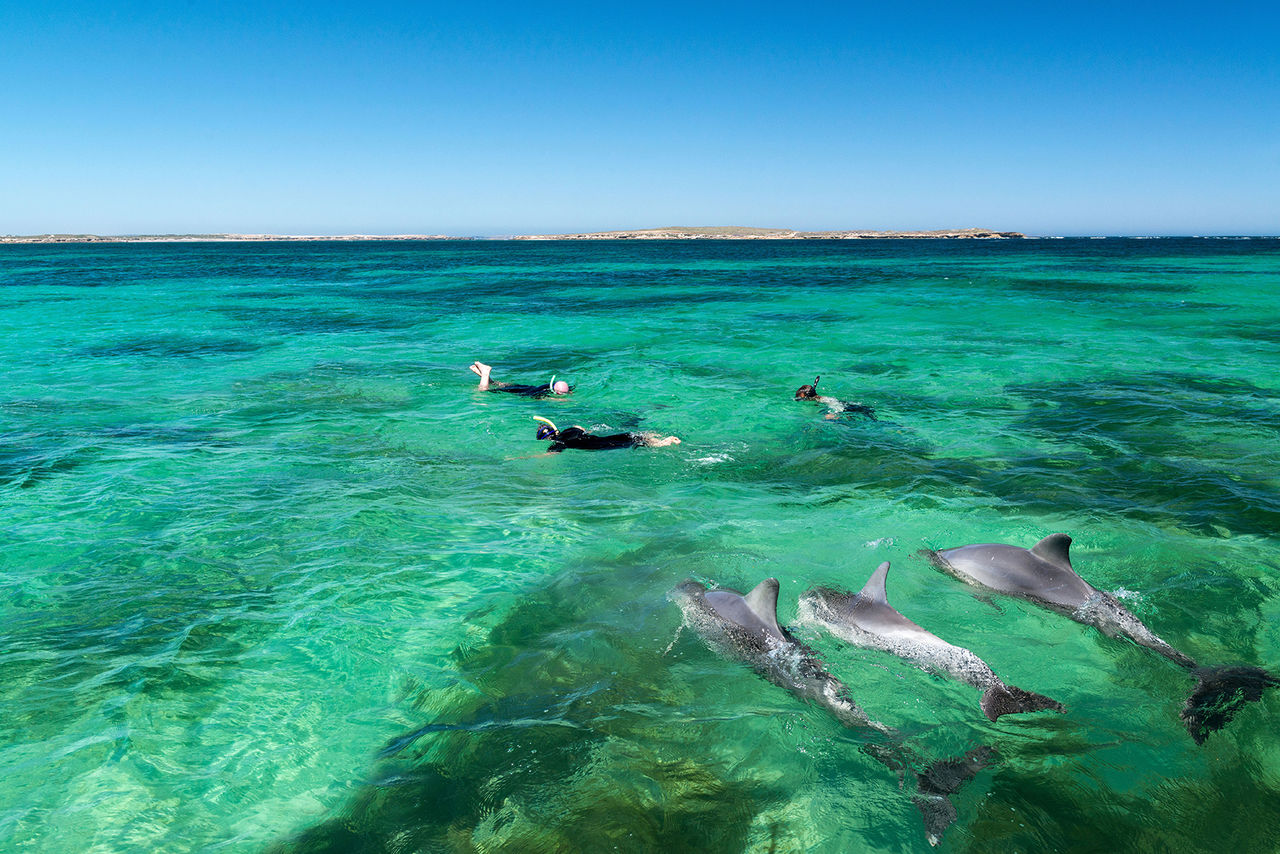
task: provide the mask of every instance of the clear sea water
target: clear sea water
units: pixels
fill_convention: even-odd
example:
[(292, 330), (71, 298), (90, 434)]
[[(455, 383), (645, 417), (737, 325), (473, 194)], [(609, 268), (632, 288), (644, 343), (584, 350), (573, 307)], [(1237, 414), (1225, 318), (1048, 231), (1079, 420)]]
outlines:
[[(920, 625), (983, 656), (1008, 682), (1061, 700), (1068, 713), (982, 718), (976, 690), (806, 628), (797, 629), (870, 714), (935, 759), (994, 744), (1001, 757), (953, 798), (960, 816), (940, 846), (948, 851), (1275, 851), (1280, 823), (1280, 691), (1271, 693), (1198, 748), (1177, 719), (1191, 679), (1158, 655), (1018, 601), (980, 599), (915, 556), (920, 549), (993, 541), (1029, 546), (1051, 531), (1072, 534), (1075, 568), (1096, 587), (1115, 592), (1159, 635), (1205, 664), (1280, 664), (1280, 240), (1067, 240), (1019, 241), (211, 244), (0, 246), (0, 850), (25, 852), (928, 851), (909, 789), (859, 749), (867, 738), (709, 650), (682, 622), (666, 591), (687, 577), (744, 590), (775, 575), (784, 625), (810, 585), (859, 588), (881, 560), (890, 560), (889, 601)], [(602, 431), (653, 430), (684, 438), (677, 448), (539, 456), (533, 414)], [(477, 392), (467, 365), (480, 358), (511, 382), (569, 378), (576, 393), (556, 402)], [(881, 420), (830, 420), (791, 393), (818, 373), (825, 393), (874, 405)]]

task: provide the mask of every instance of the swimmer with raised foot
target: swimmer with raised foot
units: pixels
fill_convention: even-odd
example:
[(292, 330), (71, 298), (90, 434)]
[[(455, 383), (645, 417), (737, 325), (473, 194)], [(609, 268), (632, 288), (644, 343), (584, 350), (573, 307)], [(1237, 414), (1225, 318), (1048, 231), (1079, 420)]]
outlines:
[(573, 426), (560, 431), (549, 419), (535, 416), (535, 420), (543, 422), (537, 429), (536, 436), (537, 440), (548, 440), (552, 442), (546, 453), (558, 453), (566, 449), (593, 450), (605, 450), (640, 447), (659, 447), (680, 444), (681, 440), (674, 436), (661, 437), (652, 432), (614, 434), (605, 436), (598, 436), (587, 432), (579, 426)]
[(819, 395), (815, 389), (820, 379), (820, 375), (815, 377), (813, 384), (802, 385), (795, 393), (794, 400), (810, 400), (825, 405), (829, 410), (825, 417), (829, 420), (834, 420), (844, 413), (854, 413), (863, 415), (872, 420), (877, 420), (873, 407), (864, 404), (842, 401), (832, 397)]
[(550, 396), (561, 396), (571, 394), (571, 389), (568, 383), (562, 380), (557, 381), (554, 376), (549, 383), (541, 385), (530, 385), (500, 382), (491, 378), (492, 366), (475, 361), (470, 366), (470, 370), (481, 378), (477, 389), (484, 391), (497, 391), (510, 393), (532, 398), (542, 398)]

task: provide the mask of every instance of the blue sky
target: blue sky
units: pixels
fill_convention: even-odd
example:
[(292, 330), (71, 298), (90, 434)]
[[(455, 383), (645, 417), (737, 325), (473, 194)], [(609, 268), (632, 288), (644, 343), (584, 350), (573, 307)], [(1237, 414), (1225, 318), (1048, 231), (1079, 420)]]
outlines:
[(607, 4), (256, 3), (0, 2), (0, 234), (205, 232), (514, 234), (682, 225), (784, 226), (804, 229), (989, 227), (1041, 234), (1280, 234), (1280, 16), (1274, 5), (1130, 4), (859, 4)]

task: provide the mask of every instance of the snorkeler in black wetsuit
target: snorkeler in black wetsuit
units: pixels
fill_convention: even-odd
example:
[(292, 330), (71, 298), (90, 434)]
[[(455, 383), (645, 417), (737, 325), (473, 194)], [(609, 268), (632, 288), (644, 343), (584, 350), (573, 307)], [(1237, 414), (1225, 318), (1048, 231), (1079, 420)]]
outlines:
[(816, 376), (813, 384), (802, 385), (795, 393), (794, 400), (812, 400), (826, 405), (829, 411), (825, 418), (834, 419), (846, 412), (864, 415), (872, 420), (877, 420), (873, 408), (865, 404), (842, 401), (832, 397), (817, 395), (816, 386), (821, 376)]
[(487, 390), (505, 392), (527, 397), (538, 399), (554, 394), (550, 385), (543, 385), (535, 386), (529, 385), (504, 383), (504, 384), (494, 384)]
[(544, 422), (537, 430), (536, 438), (540, 440), (549, 440), (553, 443), (548, 449), (547, 453), (558, 453), (566, 449), (593, 450), (606, 450), (646, 446), (651, 447), (658, 447), (681, 443), (679, 438), (672, 436), (660, 437), (652, 433), (624, 433), (602, 436), (593, 435), (576, 425), (560, 431), (555, 425), (547, 419), (535, 416), (536, 420)]
[(530, 385), (499, 382), (491, 378), (492, 367), (477, 361), (470, 366), (470, 370), (480, 377), (479, 390), (506, 392), (536, 399), (552, 396), (561, 396), (570, 394), (571, 389), (566, 381), (556, 381), (554, 375), (549, 383), (542, 385)]

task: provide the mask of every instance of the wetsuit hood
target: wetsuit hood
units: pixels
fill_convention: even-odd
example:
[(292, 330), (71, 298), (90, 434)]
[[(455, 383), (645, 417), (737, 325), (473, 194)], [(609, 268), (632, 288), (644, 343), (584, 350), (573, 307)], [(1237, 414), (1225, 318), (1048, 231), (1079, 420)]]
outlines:
[(533, 416), (534, 420), (544, 422), (537, 428), (536, 437), (539, 440), (554, 439), (556, 435), (559, 431), (555, 424), (547, 418), (537, 416)]

